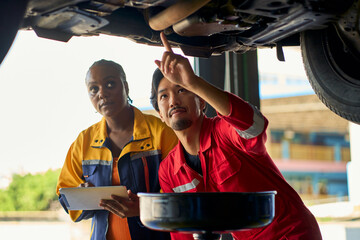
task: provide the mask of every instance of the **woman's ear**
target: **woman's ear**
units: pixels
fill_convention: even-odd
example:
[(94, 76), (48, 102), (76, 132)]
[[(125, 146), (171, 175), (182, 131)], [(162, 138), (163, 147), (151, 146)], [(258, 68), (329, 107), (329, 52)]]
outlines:
[(125, 90), (128, 97), (129, 97), (129, 89), (127, 81), (122, 82), (124, 83)]

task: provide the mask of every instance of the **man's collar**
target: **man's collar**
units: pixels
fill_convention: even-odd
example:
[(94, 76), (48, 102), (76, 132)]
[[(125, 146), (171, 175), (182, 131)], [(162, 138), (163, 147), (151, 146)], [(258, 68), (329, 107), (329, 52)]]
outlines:
[[(211, 147), (211, 134), (212, 122), (209, 118), (205, 117), (204, 116), (202, 123), (200, 135), (200, 150), (201, 152), (205, 152), (207, 150)], [(183, 150), (183, 148), (180, 141), (178, 145), (176, 145), (175, 150), (176, 155), (174, 157), (174, 174), (177, 174), (181, 167), (183, 167), (186, 162)]]
[(173, 160), (174, 162), (174, 175), (177, 174), (181, 167), (183, 167), (186, 161), (185, 160), (183, 149), (183, 148), (180, 141), (179, 142), (175, 147), (175, 155)]
[(202, 125), (200, 135), (200, 151), (203, 152), (209, 149), (211, 145), (211, 139), (212, 125), (212, 121), (208, 118), (205, 115), (202, 122)]

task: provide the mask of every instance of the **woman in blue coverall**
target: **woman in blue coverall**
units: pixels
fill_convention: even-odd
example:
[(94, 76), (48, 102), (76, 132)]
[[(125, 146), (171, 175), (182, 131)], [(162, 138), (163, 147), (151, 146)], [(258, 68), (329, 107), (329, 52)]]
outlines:
[[(106, 239), (111, 240), (119, 239), (123, 240), (170, 239), (169, 233), (153, 231), (148, 229), (141, 224), (139, 217), (139, 202), (136, 192), (160, 192), (160, 187), (158, 177), (158, 168), (161, 161), (177, 143), (177, 138), (173, 131), (168, 127), (157, 117), (141, 113), (138, 109), (131, 105), (128, 86), (123, 68), (113, 61), (101, 60), (96, 62), (90, 67), (86, 77), (86, 85), (90, 99), (97, 112), (103, 116), (102, 120), (81, 132), (71, 146), (69, 150), (57, 184), (57, 192), (60, 202), (73, 221), (77, 222), (86, 219), (92, 218), (91, 239), (95, 240)], [(59, 188), (73, 187), (110, 186), (112, 185), (124, 185), (128, 190), (128, 199), (124, 199), (114, 196), (112, 200), (102, 200), (99, 204), (105, 210), (68, 210), (63, 197), (59, 193)]]

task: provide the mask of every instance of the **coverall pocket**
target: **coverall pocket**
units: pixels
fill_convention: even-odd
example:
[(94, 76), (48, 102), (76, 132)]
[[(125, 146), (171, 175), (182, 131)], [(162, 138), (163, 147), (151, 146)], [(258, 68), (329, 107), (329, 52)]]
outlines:
[(89, 182), (95, 185), (96, 185), (95, 177), (94, 175), (98, 166), (96, 165), (83, 165), (83, 176), (85, 180), (85, 182)]
[(233, 153), (228, 159), (223, 159), (210, 173), (211, 179), (216, 183), (220, 185), (224, 183), (225, 181), (229, 179), (235, 175), (240, 171), (241, 165), (241, 161), (234, 157), (233, 157)]

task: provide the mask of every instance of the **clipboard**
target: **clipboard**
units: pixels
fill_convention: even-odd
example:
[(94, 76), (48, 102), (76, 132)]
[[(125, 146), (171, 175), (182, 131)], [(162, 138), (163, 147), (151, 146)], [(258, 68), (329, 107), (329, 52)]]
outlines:
[(65, 204), (69, 210), (104, 210), (99, 205), (101, 199), (111, 199), (111, 195), (117, 195), (121, 197), (128, 198), (127, 190), (125, 186), (104, 186), (100, 187), (84, 187), (62, 188), (59, 189), (60, 193), (64, 199)]

